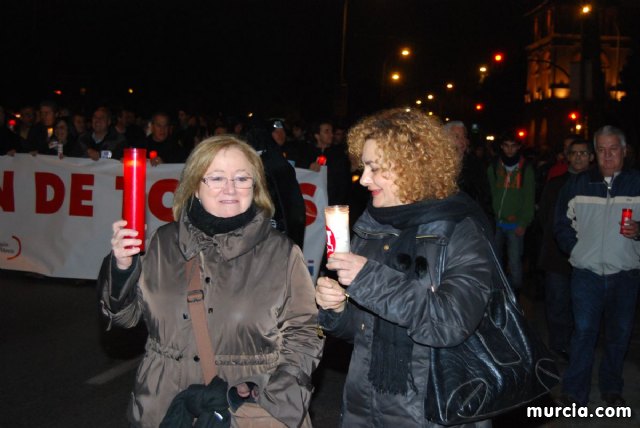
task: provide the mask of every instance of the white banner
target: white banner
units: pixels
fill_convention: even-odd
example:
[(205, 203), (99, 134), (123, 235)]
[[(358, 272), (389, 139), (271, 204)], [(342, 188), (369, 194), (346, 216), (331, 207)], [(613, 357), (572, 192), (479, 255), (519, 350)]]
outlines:
[[(53, 277), (91, 279), (96, 278), (102, 259), (110, 250), (111, 224), (122, 216), (122, 165), (118, 160), (102, 159), (96, 162), (89, 159), (69, 158), (59, 159), (55, 156), (18, 154), (13, 157), (0, 155), (0, 268), (33, 272)], [(305, 233), (304, 254), (312, 274), (315, 279), (325, 246), (324, 208), (327, 204), (326, 171), (319, 173), (307, 170), (295, 169), (307, 209), (307, 225)], [(147, 241), (160, 225), (172, 220), (171, 203), (183, 164), (163, 164), (157, 167), (147, 167)]]

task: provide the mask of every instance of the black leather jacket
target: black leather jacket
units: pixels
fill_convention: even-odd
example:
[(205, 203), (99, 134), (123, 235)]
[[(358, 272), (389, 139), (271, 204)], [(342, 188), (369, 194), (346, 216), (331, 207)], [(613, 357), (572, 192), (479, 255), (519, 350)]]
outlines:
[[(353, 342), (354, 347), (343, 396), (342, 427), (433, 427), (424, 414), (424, 401), (428, 379), (430, 347), (444, 347), (458, 345), (473, 332), (481, 320), (488, 300), (494, 268), (487, 235), (488, 225), (474, 215), (481, 210), (468, 196), (460, 194), (444, 200), (429, 203), (423, 213), (415, 219), (415, 225), (419, 225), (416, 240), (416, 256), (426, 257), (430, 273), (421, 279), (409, 279), (407, 275), (382, 263), (386, 251), (398, 244), (400, 230), (379, 223), (366, 211), (354, 226), (355, 237), (352, 242), (352, 252), (367, 257), (368, 261), (348, 289), (350, 299), (343, 313), (320, 310), (319, 324), (330, 334)], [(407, 328), (408, 335), (414, 340), (411, 369), (417, 392), (410, 388), (406, 396), (383, 394), (374, 389), (368, 380), (375, 316)], [(484, 421), (468, 426), (490, 426), (490, 421)], [(436, 292), (432, 291), (431, 284), (440, 282)]]

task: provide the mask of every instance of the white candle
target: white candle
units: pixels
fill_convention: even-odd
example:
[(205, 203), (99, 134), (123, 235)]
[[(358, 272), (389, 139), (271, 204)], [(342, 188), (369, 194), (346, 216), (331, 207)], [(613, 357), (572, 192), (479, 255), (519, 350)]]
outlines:
[(325, 207), (325, 215), (327, 239), (327, 256), (329, 257), (335, 252), (348, 253), (350, 250), (349, 214), (349, 207), (345, 205), (335, 205)]

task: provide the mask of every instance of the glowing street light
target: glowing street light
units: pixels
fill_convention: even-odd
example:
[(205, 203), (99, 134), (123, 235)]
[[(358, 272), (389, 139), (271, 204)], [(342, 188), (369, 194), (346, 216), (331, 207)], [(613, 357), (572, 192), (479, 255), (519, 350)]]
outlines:
[(454, 88), (454, 87), (453, 83), (447, 83), (446, 86), (447, 89), (450, 90)]
[(401, 66), (396, 62), (401, 61), (409, 61), (413, 55), (413, 53), (410, 47), (406, 46), (394, 49), (394, 51), (387, 55), (382, 64), (382, 69), (380, 89), (380, 100), (384, 103), (390, 91), (390, 84), (401, 84), (404, 76), (402, 75), (400, 71), (390, 70), (392, 66), (395, 68)]
[(483, 65), (484, 66), (480, 66), (479, 69), (480, 73), (486, 73), (488, 69), (487, 68), (487, 67)]
[(422, 104), (422, 100), (419, 99), (415, 101), (415, 104), (419, 106)]
[(591, 13), (592, 9), (592, 6), (589, 4), (584, 4), (581, 8), (581, 12), (583, 15)]

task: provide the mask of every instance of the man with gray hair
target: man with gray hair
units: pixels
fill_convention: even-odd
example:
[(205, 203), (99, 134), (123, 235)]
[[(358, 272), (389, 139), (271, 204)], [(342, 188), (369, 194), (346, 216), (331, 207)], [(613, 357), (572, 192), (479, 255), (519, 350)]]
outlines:
[[(560, 249), (569, 255), (569, 261), (573, 268), (571, 279), (571, 296), (575, 327), (572, 335), (569, 365), (563, 376), (562, 395), (559, 401), (564, 405), (577, 404), (583, 406), (588, 404), (595, 350), (601, 322), (604, 317), (604, 350), (599, 372), (599, 386), (602, 400), (609, 406), (625, 406), (625, 401), (621, 395), (623, 386), (622, 369), (632, 330), (640, 281), (640, 252), (639, 227), (637, 219), (640, 212), (640, 172), (623, 168), (626, 146), (625, 136), (621, 130), (612, 126), (604, 126), (595, 133), (594, 144), (598, 167), (572, 177), (562, 189), (556, 207), (554, 226), (555, 235)], [(622, 216), (629, 208), (633, 211), (633, 217)]]

